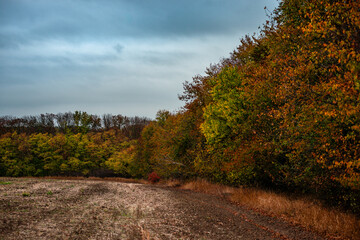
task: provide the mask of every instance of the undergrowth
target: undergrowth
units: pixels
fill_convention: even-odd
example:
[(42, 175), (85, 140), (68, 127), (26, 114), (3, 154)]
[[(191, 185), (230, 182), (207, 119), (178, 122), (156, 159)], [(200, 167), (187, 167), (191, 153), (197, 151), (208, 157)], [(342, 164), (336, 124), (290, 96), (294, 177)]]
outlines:
[(217, 184), (210, 183), (205, 180), (196, 180), (182, 185), (181, 188), (226, 197), (230, 200), (244, 206), (270, 214), (284, 219), (292, 223), (301, 225), (307, 229), (317, 232), (331, 238), (342, 239), (360, 239), (360, 219), (355, 215), (324, 206), (318, 201), (309, 197), (295, 197), (254, 188), (234, 188)]

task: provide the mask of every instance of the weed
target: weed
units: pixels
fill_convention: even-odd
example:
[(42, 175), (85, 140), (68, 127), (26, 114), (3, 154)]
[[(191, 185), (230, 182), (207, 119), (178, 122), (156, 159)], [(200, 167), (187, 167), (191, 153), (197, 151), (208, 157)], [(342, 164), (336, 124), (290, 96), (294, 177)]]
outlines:
[(0, 181), (0, 185), (8, 185), (13, 183), (11, 182), (6, 182)]
[(50, 189), (47, 193), (47, 195), (53, 195), (53, 193)]
[(21, 196), (26, 197), (28, 197), (32, 194), (25, 192), (21, 194), (23, 195)]

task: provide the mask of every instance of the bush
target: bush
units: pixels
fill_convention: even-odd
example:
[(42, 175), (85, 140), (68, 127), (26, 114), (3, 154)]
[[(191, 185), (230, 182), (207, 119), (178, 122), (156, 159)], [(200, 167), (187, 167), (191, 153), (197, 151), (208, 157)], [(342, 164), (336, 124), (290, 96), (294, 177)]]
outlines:
[(155, 184), (153, 183), (159, 182), (160, 178), (156, 172), (153, 172), (148, 175), (148, 179), (151, 183)]

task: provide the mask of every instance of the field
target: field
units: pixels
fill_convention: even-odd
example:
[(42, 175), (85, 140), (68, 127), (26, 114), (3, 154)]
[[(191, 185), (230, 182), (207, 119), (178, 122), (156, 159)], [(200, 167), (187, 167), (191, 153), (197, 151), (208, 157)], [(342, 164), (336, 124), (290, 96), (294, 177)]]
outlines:
[(26, 178), (0, 178), (0, 239), (163, 239), (322, 239), (322, 238), (304, 230), (274, 218), (263, 215), (233, 204), (221, 197), (163, 186), (147, 184), (92, 180), (70, 180)]

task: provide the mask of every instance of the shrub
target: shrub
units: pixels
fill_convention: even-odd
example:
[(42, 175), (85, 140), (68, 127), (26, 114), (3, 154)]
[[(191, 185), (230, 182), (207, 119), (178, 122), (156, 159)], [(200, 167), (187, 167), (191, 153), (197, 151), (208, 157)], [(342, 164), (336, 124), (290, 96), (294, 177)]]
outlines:
[(153, 172), (148, 175), (148, 180), (152, 183), (154, 183), (159, 182), (160, 178), (156, 172)]

